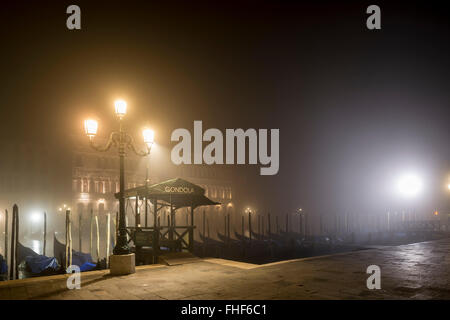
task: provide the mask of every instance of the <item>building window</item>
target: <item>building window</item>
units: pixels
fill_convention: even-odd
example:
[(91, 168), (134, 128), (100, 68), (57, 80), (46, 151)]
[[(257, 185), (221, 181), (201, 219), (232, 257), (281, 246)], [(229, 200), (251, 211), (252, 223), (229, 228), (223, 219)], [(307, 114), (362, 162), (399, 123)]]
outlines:
[(94, 193), (95, 191), (95, 184), (94, 180), (91, 179), (89, 182), (89, 191), (87, 192)]
[(82, 157), (81, 155), (77, 155), (76, 157), (75, 164), (76, 167), (81, 167), (83, 166), (83, 162)]
[(88, 193), (89, 191), (88, 179), (82, 179), (82, 192), (84, 193)]

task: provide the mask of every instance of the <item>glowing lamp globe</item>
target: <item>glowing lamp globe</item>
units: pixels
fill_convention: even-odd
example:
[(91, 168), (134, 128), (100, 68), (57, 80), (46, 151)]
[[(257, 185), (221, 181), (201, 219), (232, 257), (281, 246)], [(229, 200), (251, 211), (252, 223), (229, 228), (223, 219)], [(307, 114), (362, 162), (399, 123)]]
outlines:
[(150, 129), (144, 129), (142, 133), (143, 135), (144, 142), (150, 147), (154, 142), (154, 131)]
[(121, 118), (126, 114), (127, 106), (127, 105), (126, 101), (122, 100), (116, 100), (114, 104), (115, 106), (115, 111), (116, 115), (120, 117)]
[(90, 137), (90, 138), (94, 137), (97, 133), (98, 126), (98, 122), (96, 120), (88, 119), (89, 120), (85, 120), (84, 124), (85, 130), (86, 135)]

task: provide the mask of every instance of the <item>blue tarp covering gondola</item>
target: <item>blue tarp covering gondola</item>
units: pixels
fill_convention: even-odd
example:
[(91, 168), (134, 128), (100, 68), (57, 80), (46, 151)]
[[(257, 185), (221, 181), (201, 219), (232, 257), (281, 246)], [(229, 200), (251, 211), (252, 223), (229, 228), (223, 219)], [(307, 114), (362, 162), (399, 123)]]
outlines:
[(57, 273), (60, 267), (60, 266), (56, 258), (52, 257), (48, 257), (43, 255), (38, 254), (31, 249), (23, 245), (19, 242), (17, 247), (18, 251), (18, 263), (25, 263), (26, 271), (31, 272), (32, 276), (39, 275), (47, 275)]
[(1, 279), (5, 278), (2, 276), (7, 274), (7, 263), (3, 256), (3, 255), (0, 254), (0, 279)]
[[(97, 264), (93, 262), (93, 260), (90, 254), (79, 252), (72, 249), (72, 265), (77, 265), (80, 269), (80, 271), (87, 271), (95, 269), (97, 266)], [(65, 245), (59, 241), (54, 234), (54, 256), (63, 264), (65, 263), (66, 249)]]

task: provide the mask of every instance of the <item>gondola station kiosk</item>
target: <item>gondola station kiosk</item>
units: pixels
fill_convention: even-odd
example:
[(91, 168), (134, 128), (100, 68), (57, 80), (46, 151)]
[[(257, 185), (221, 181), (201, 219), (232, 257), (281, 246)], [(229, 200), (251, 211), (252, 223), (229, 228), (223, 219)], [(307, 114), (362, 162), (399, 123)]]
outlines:
[[(131, 250), (135, 253), (135, 264), (145, 264), (158, 263), (158, 257), (163, 253), (187, 251), (192, 253), (194, 249), (194, 210), (200, 206), (215, 205), (221, 204), (205, 197), (205, 190), (199, 186), (179, 178), (148, 186), (141, 186), (125, 190), (124, 195), (126, 204), (125, 209), (126, 216), (134, 219), (134, 226), (127, 226), (128, 244), (134, 243)], [(189, 218), (186, 224), (176, 225), (176, 211), (183, 208), (189, 208)], [(161, 221), (162, 212), (168, 212), (167, 220)], [(119, 198), (121, 193), (116, 193), (114, 197)], [(113, 275), (116, 270), (110, 270)], [(123, 273), (118, 269), (116, 273)], [(130, 259), (134, 258), (132, 253)], [(131, 215), (127, 214), (131, 211)]]

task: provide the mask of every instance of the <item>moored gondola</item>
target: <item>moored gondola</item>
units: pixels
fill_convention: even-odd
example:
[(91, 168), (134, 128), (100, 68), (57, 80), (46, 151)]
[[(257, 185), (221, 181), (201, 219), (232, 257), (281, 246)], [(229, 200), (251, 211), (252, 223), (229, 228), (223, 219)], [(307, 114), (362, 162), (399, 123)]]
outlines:
[[(90, 253), (83, 253), (72, 249), (72, 265), (77, 265), (80, 269), (80, 271), (89, 271), (95, 269), (100, 269), (101, 265), (97, 262), (98, 263), (94, 263)], [(62, 266), (65, 265), (66, 257), (66, 246), (62, 243), (58, 241), (56, 235), (54, 235), (54, 255), (60, 262)]]

